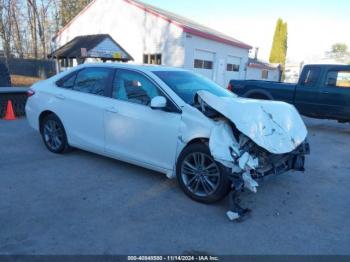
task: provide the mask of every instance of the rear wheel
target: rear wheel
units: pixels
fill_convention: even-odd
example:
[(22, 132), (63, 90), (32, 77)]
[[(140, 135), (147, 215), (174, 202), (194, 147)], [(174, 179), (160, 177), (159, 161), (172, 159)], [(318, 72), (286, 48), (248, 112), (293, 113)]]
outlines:
[(203, 203), (213, 203), (218, 201), (225, 197), (228, 193), (230, 184), (226, 174), (227, 170), (226, 168), (212, 158), (209, 148), (205, 144), (197, 143), (188, 146), (181, 154), (178, 160), (177, 167), (177, 179), (184, 193), (194, 200)]
[(52, 153), (60, 154), (64, 153), (70, 148), (68, 144), (66, 133), (64, 127), (62, 123), (56, 115), (50, 114), (44, 118), (41, 124), (41, 134), (44, 142), (49, 151), (54, 152)]

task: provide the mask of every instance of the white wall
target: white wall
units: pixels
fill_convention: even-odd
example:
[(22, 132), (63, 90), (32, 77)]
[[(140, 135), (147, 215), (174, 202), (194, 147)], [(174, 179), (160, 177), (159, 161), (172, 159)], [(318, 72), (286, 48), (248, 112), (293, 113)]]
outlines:
[[(196, 50), (199, 50), (211, 52), (215, 54), (214, 66), (213, 73), (213, 80), (217, 82), (220, 86), (226, 87), (231, 79), (244, 79), (245, 75), (245, 70), (248, 59), (249, 50), (236, 47), (222, 43), (199, 37), (186, 33), (184, 37), (185, 37), (185, 61), (184, 68), (194, 70), (194, 62)], [(240, 69), (239, 73), (233, 74), (226, 71), (226, 63), (230, 60), (230, 56), (235, 57), (241, 60)]]
[[(183, 29), (159, 17), (149, 13), (133, 5), (129, 4), (122, 0), (95, 0), (90, 8), (77, 17), (55, 40), (56, 48), (65, 44), (76, 36), (94, 34), (108, 34), (130, 54), (135, 59), (135, 63), (143, 64), (143, 54), (162, 53), (162, 64), (168, 66), (183, 67), (190, 70), (194, 70), (194, 55), (197, 49), (214, 53), (214, 67), (213, 72), (207, 72), (203, 75), (209, 76), (219, 84), (226, 87), (230, 79), (244, 79), (246, 66), (248, 59), (248, 50), (188, 34), (184, 33)], [(234, 57), (240, 60), (240, 72), (227, 72), (225, 67), (230, 57)]]
[(162, 61), (163, 65), (175, 66), (182, 67), (184, 63), (184, 52), (183, 33), (182, 29), (168, 22), (161, 18), (148, 13), (137, 7), (120, 0), (95, 0), (91, 7), (87, 9), (84, 13), (76, 18), (55, 40), (56, 48), (63, 45), (77, 36), (93, 34), (110, 34), (113, 39), (119, 44), (135, 59), (135, 63), (143, 63), (143, 53), (163, 53)]
[(278, 69), (268, 70), (268, 79), (262, 79), (262, 73), (263, 69), (259, 68), (252, 67), (248, 67), (247, 70), (246, 80), (258, 80), (275, 81), (279, 81), (279, 71)]

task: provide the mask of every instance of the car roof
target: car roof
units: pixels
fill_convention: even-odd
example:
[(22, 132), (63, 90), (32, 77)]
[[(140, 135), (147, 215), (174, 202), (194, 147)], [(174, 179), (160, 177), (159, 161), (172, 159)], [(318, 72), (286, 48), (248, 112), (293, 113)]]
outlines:
[(137, 64), (121, 63), (113, 62), (115, 63), (88, 63), (77, 66), (80, 68), (97, 67), (108, 67), (112, 68), (131, 69), (150, 72), (161, 71), (188, 71), (182, 68), (172, 67), (161, 66), (157, 65), (141, 65)]

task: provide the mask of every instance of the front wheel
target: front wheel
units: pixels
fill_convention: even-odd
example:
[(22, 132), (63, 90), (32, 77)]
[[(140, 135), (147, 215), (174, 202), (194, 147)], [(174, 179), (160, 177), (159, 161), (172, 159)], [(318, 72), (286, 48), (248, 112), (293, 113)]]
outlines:
[(177, 178), (181, 188), (187, 196), (194, 200), (203, 203), (213, 203), (219, 201), (227, 195), (229, 191), (230, 184), (226, 174), (227, 170), (224, 166), (214, 160), (207, 145), (201, 143), (197, 143), (188, 146), (180, 155), (177, 164)]

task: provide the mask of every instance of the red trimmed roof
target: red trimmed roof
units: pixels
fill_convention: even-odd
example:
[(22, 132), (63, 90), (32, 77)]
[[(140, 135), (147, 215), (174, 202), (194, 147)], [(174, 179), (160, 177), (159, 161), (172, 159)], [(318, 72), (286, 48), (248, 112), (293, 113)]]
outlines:
[[(252, 46), (224, 34), (220, 32), (207, 27), (186, 18), (165, 10), (159, 8), (136, 0), (121, 0), (127, 3), (143, 10), (148, 13), (152, 14), (165, 20), (183, 29), (187, 33), (194, 35), (211, 40), (246, 49), (251, 49)], [(93, 0), (89, 5), (84, 8), (81, 12), (56, 34), (55, 38), (57, 37), (68, 27), (80, 16), (88, 10), (97, 0)]]
[(142, 2), (137, 0), (123, 0), (123, 1), (135, 6), (145, 11), (163, 19), (180, 27), (186, 32), (200, 37), (215, 41), (224, 43), (230, 45), (246, 49), (252, 49), (252, 46), (249, 45), (238, 40), (213, 29), (209, 28), (189, 19), (176, 14), (148, 4)]

